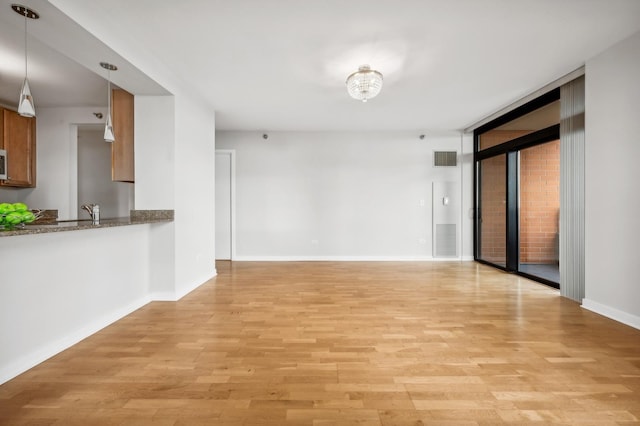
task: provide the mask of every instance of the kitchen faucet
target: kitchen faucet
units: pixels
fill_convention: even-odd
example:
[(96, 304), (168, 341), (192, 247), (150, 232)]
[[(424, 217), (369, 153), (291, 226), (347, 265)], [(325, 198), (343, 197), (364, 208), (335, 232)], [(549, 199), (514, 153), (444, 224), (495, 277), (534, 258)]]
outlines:
[(93, 224), (99, 224), (100, 218), (100, 209), (99, 204), (85, 204), (81, 206), (81, 210), (82, 209), (88, 212), (91, 216)]

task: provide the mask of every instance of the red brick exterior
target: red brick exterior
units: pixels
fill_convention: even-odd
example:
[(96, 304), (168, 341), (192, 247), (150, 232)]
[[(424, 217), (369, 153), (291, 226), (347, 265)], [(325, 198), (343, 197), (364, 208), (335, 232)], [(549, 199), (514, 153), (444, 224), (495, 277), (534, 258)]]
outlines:
[(481, 161), (481, 227), (480, 258), (497, 264), (506, 265), (506, 154)]
[(553, 263), (558, 261), (558, 245), (560, 194), (560, 140), (520, 151), (520, 263)]
[[(554, 263), (558, 261), (558, 243), (560, 198), (559, 194), (560, 182), (560, 141), (555, 141), (520, 151), (520, 263)], [(481, 247), (480, 258), (498, 264), (506, 264), (506, 155), (502, 155), (482, 161), (481, 190), (482, 198)]]

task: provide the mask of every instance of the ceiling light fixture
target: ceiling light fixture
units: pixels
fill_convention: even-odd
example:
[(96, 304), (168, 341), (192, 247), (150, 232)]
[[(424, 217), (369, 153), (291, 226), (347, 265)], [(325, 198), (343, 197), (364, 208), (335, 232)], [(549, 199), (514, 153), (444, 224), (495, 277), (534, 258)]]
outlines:
[(383, 77), (381, 73), (375, 70), (372, 70), (369, 65), (361, 65), (358, 70), (350, 75), (349, 76), (346, 81), (347, 89), (349, 94), (352, 98), (366, 102), (379, 94), (381, 90), (383, 82)]
[(111, 104), (111, 97), (110, 76), (110, 72), (118, 70), (117, 66), (104, 62), (100, 62), (101, 67), (107, 69), (108, 73), (108, 99), (107, 118), (105, 123), (104, 140), (107, 142), (114, 142), (115, 140), (114, 131), (112, 123)]
[(33, 10), (21, 5), (16, 4), (12, 4), (11, 7), (14, 11), (24, 17), (24, 34), (25, 66), (25, 76), (21, 90), (18, 108), (18, 112), (21, 116), (30, 117), (35, 117), (35, 108), (33, 98), (30, 89), (27, 76), (27, 59), (28, 55), (27, 42), (27, 18), (32, 19), (39, 19), (39, 15)]

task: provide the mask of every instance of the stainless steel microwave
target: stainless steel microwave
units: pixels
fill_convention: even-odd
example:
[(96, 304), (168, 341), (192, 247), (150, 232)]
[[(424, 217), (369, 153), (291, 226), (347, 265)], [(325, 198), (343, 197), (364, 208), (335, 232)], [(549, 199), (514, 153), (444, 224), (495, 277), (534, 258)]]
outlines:
[(6, 150), (1, 150), (0, 148), (0, 180), (6, 180), (7, 178), (7, 159)]

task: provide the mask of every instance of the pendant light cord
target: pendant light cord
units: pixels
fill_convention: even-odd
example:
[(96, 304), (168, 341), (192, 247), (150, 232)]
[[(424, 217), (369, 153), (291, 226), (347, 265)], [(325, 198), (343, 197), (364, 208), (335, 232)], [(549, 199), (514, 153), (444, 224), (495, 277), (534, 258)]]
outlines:
[(28, 12), (25, 8), (24, 15), (24, 36), (25, 56), (25, 80), (27, 77), (27, 58), (28, 54), (27, 35), (27, 22)]
[(107, 113), (110, 117), (111, 111), (111, 98), (110, 79), (110, 69), (108, 69), (108, 109)]

